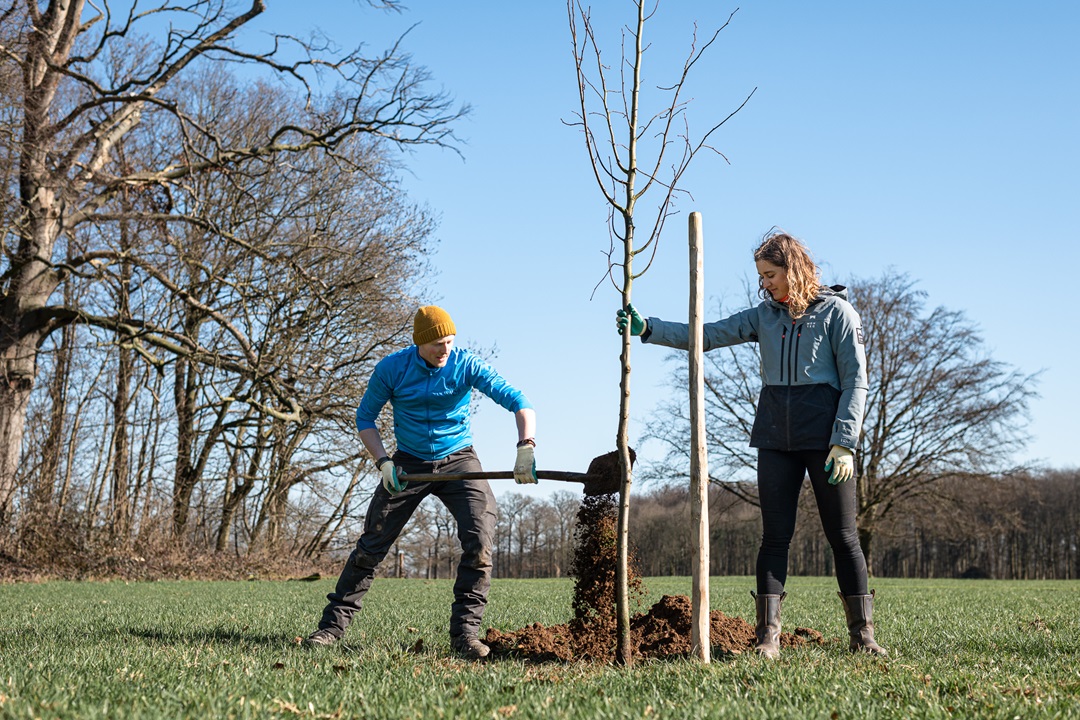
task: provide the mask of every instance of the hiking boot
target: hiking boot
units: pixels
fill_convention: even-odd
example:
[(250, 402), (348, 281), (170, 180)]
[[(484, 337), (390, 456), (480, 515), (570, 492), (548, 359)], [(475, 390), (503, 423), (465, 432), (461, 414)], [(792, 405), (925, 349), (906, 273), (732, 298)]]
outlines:
[(756, 609), (755, 650), (758, 654), (769, 659), (776, 659), (780, 653), (781, 615), (781, 604), (787, 593), (777, 594), (763, 594), (759, 595), (751, 591), (751, 595), (754, 597)]
[(342, 639), (329, 630), (325, 629), (318, 629), (302, 641), (302, 645), (306, 647), (315, 647), (330, 646)]
[(874, 635), (873, 610), (875, 593), (872, 589), (868, 595), (856, 595), (846, 596), (838, 592), (844, 607), (850, 637), (849, 648), (852, 653), (864, 652), (879, 656), (887, 656), (889, 652), (876, 643)]
[(485, 658), (490, 654), (490, 649), (487, 645), (480, 641), (477, 635), (468, 634), (466, 635), (456, 636), (451, 638), (451, 649), (461, 656), (467, 659), (477, 660)]

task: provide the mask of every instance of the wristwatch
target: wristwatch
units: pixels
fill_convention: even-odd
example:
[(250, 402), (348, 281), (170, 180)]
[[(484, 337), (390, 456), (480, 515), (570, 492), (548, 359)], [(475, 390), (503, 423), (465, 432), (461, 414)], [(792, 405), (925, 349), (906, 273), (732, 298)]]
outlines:
[(536, 448), (536, 443), (534, 438), (530, 437), (522, 440), (517, 443), (516, 447), (520, 448), (526, 445), (530, 445)]

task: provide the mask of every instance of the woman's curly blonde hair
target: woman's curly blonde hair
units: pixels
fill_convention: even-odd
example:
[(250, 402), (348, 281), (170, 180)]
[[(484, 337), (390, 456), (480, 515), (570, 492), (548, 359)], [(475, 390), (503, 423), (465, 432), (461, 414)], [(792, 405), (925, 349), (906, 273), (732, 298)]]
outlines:
[[(812, 301), (817, 297), (822, 286), (820, 280), (820, 271), (814, 262), (808, 249), (801, 241), (782, 231), (769, 231), (753, 254), (755, 262), (762, 260), (786, 270), (789, 287), (787, 306), (791, 317), (796, 320), (803, 315)], [(771, 294), (763, 287), (760, 275), (758, 279), (759, 295), (764, 299), (771, 299)]]

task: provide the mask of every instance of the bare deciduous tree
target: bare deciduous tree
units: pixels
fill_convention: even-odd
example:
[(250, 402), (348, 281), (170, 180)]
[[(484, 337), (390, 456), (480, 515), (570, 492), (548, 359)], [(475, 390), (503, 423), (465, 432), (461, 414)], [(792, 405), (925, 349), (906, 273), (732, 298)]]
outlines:
[[(978, 331), (964, 313), (941, 307), (926, 309), (926, 296), (907, 275), (887, 271), (878, 279), (853, 281), (850, 294), (863, 322), (870, 388), (856, 457), (858, 492), (858, 529), (868, 566), (872, 568), (872, 541), (880, 526), (893, 515), (914, 511), (916, 499), (934, 497), (942, 483), (954, 477), (990, 478), (1019, 472), (1010, 462), (1025, 440), (1028, 403), (1034, 395), (1038, 374), (1025, 374), (991, 358)], [(756, 504), (756, 490), (746, 471), (753, 467), (753, 456), (747, 446), (760, 383), (756, 345), (748, 344), (714, 351), (706, 356), (711, 481), (740, 498)], [(648, 436), (659, 440), (668, 448), (665, 460), (648, 470), (648, 477), (660, 479), (688, 478), (689, 429), (685, 411), (677, 402), (662, 405), (649, 423)], [(673, 373), (673, 386), (685, 386), (685, 367)]]
[(870, 386), (862, 434), (856, 455), (858, 492), (858, 523), (860, 539), (868, 566), (872, 568), (872, 540), (880, 522), (910, 499), (933, 493), (937, 484), (951, 476), (988, 477), (1017, 472), (1010, 462), (1027, 438), (1028, 403), (1034, 396), (1038, 373), (1028, 375), (991, 358), (977, 329), (962, 312), (939, 307), (926, 311), (926, 296), (907, 275), (887, 273), (879, 279), (854, 281), (852, 291), (867, 334), (867, 361)]
[[(90, 323), (128, 340), (136, 352), (146, 348), (230, 371), (267, 390), (263, 410), (296, 421), (304, 410), (295, 388), (264, 366), (257, 350), (235, 335), (237, 353), (215, 353), (140, 319), (117, 313), (90, 317), (78, 308), (53, 303), (56, 290), (66, 282), (95, 282), (100, 264), (117, 265), (132, 259), (115, 249), (69, 257), (57, 252), (82, 226), (119, 221), (124, 212), (116, 200), (127, 191), (140, 217), (168, 225), (183, 224), (214, 236), (220, 230), (198, 214), (197, 207), (175, 201), (186, 196), (187, 186), (209, 176), (264, 172), (276, 161), (318, 154), (338, 160), (340, 172), (363, 174), (364, 168), (339, 151), (360, 136), (395, 145), (453, 145), (452, 124), (466, 110), (453, 108), (447, 96), (424, 91), (425, 75), (394, 47), (378, 57), (364, 57), (358, 51), (331, 57), (324, 49), (283, 34), (274, 38), (270, 50), (243, 49), (235, 41), (236, 32), (265, 10), (263, 0), (254, 0), (245, 12), (233, 13), (227, 0), (158, 1), (148, 8), (131, 2), (126, 15), (115, 17), (108, 4), (99, 6), (82, 0), (6, 0), (1, 4), (0, 81), (16, 68), (23, 82), (14, 92), (17, 116), (4, 129), (0, 163), (13, 191), (3, 204), (4, 252), (0, 288), (0, 516), (6, 515), (14, 490), (28, 402), (37, 373), (37, 351), (52, 332), (70, 323)], [(185, 95), (168, 91), (201, 65), (224, 61), (241, 62), (291, 85), (306, 104), (304, 112), (246, 142), (237, 143), (185, 103)], [(138, 163), (118, 162), (120, 146), (152, 114), (182, 143), (174, 152), (131, 155)], [(225, 332), (234, 329), (225, 317), (177, 287), (175, 299), (218, 321)], [(329, 96), (320, 97), (311, 92), (318, 74), (335, 87)], [(158, 29), (162, 42), (155, 45), (135, 36), (143, 28)], [(280, 60), (284, 46), (300, 52), (301, 60)], [(235, 399), (252, 403), (258, 393), (246, 392)]]

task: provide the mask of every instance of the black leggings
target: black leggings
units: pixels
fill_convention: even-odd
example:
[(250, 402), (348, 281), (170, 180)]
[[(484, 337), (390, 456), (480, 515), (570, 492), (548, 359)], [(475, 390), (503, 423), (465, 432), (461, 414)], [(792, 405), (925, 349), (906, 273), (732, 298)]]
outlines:
[(868, 584), (866, 562), (859, 543), (856, 522), (856, 490), (854, 478), (833, 486), (828, 483), (830, 472), (823, 469), (829, 451), (783, 451), (759, 449), (757, 472), (763, 531), (756, 569), (758, 594), (779, 594), (783, 592), (787, 574), (789, 547), (795, 527), (799, 495), (805, 475), (809, 474), (824, 532), (833, 552), (839, 589), (845, 596), (867, 594)]

